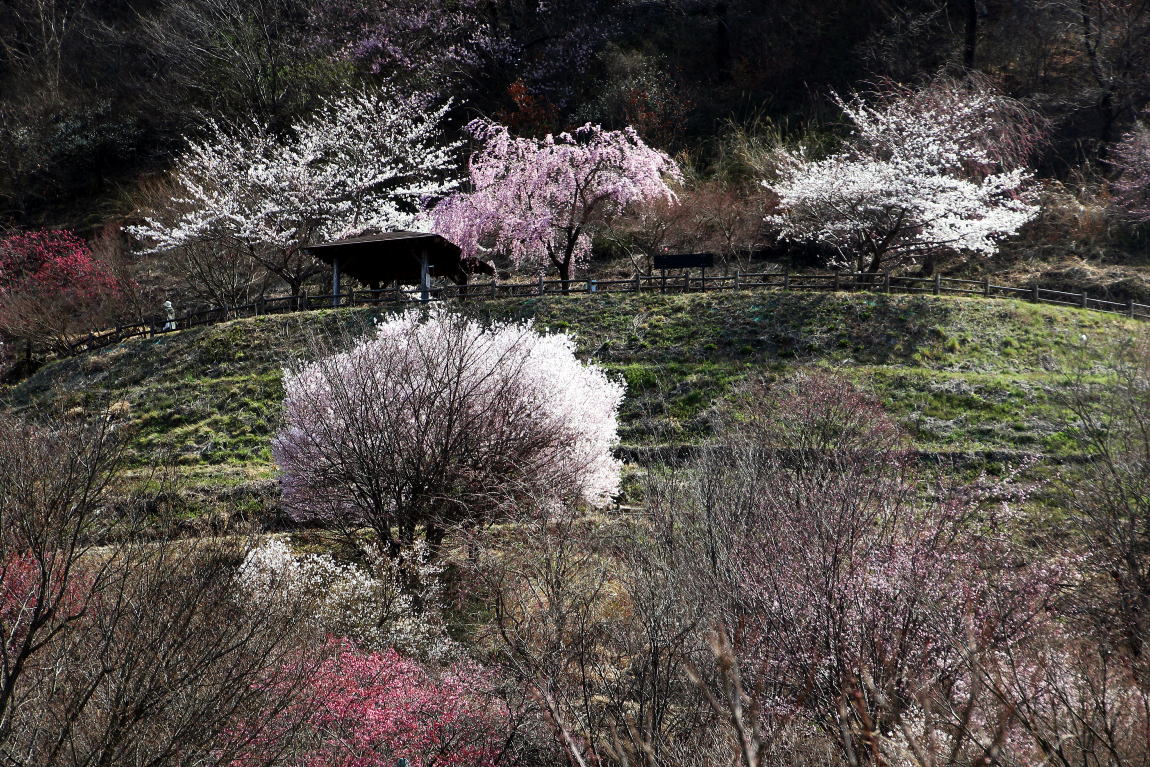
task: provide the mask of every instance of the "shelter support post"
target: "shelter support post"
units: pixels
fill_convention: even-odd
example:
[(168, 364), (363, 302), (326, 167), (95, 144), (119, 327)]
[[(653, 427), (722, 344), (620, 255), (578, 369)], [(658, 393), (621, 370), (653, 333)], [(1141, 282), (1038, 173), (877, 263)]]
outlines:
[(341, 267), (339, 258), (337, 256), (333, 261), (332, 294), (332, 307), (338, 307), (340, 303), (341, 281)]
[(426, 248), (421, 252), (420, 271), (420, 293), (421, 301), (425, 302), (429, 301), (430, 296), (429, 291), (429, 263), (428, 254)]

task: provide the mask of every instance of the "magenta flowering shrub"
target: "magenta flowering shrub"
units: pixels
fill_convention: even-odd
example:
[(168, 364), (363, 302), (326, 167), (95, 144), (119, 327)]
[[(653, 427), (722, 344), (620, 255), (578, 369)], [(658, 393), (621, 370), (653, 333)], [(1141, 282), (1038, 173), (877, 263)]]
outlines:
[(11, 235), (0, 239), (0, 292), (35, 292), (48, 298), (54, 295), (67, 295), (82, 298), (93, 297), (103, 292), (116, 292), (116, 281), (103, 265), (95, 260), (86, 242), (70, 231), (32, 231)]
[(484, 324), (436, 306), (426, 312), (412, 310), (380, 322), (372, 335), (350, 348), (286, 371), (283, 423), (271, 447), (281, 473), (285, 505), (296, 518), (370, 525), (393, 554), (414, 542), (417, 526), (423, 526), (429, 543), (437, 546), (446, 530), (459, 526), (473, 527), (512, 512), (543, 509), (566, 500), (602, 506), (618, 491), (620, 463), (611, 453), (617, 438), (617, 415), (624, 388), (594, 365), (579, 361), (569, 335), (539, 333), (530, 322)]
[(319, 670), (315, 682), (322, 695), (308, 723), (320, 740), (320, 745), (300, 763), (312, 767), (393, 767), (397, 758), (406, 757), (414, 767), (493, 767), (499, 763), (511, 729), (511, 714), (506, 705), (487, 695), (494, 678), (475, 663), (457, 663), (436, 676), (420, 665), (392, 650), (366, 654), (344, 644), (334, 658)]
[(541, 272), (554, 268), (565, 281), (590, 257), (592, 235), (640, 202), (662, 199), (672, 201), (676, 198), (668, 182), (680, 180), (681, 174), (675, 162), (664, 153), (648, 146), (632, 128), (612, 132), (589, 123), (573, 131), (538, 139), (514, 137), (505, 126), (478, 119), (467, 126), (474, 137), (484, 144), (469, 160), (471, 191), (458, 193), (443, 200), (431, 213), (433, 230), (462, 246), (466, 255), (478, 256), (489, 251), (506, 255), (516, 267)]
[(110, 301), (123, 294), (125, 286), (115, 277), (107, 266), (95, 259), (87, 243), (70, 231), (29, 231), (0, 238), (0, 332), (12, 337), (67, 347), (73, 334), (89, 329), (100, 322), (102, 313), (107, 313)]
[[(435, 671), (391, 649), (367, 653), (345, 639), (330, 638), (324, 652), (330, 657), (309, 673), (308, 689), (296, 694), (297, 704), (275, 716), (290, 731), (294, 743), (303, 743), (281, 762), (296, 767), (393, 767), (399, 758), (406, 758), (413, 767), (491, 767), (516, 764), (509, 749), (515, 740), (516, 713), (493, 693), (497, 682), (493, 674), (476, 663), (462, 661)], [(242, 719), (232, 727), (232, 737), (252, 740), (246, 755), (234, 760), (231, 767), (255, 767), (277, 749), (273, 724), (271, 738), (250, 739), (251, 722)]]

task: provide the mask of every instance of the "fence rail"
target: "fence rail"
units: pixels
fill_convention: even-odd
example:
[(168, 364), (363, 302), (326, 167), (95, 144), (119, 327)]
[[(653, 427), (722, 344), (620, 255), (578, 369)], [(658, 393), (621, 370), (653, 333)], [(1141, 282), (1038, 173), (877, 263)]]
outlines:
[[(1008, 297), (1124, 315), (1135, 319), (1150, 320), (1150, 305), (1090, 297), (1085, 291), (1078, 293), (1045, 288), (1037, 284), (1027, 287), (994, 285), (988, 281), (940, 277), (915, 277), (876, 273), (836, 272), (832, 273), (746, 272), (737, 271), (732, 274), (709, 276), (702, 274), (669, 275), (665, 273), (610, 280), (549, 280), (542, 277), (532, 282), (492, 282), (437, 287), (430, 290), (430, 300), (480, 300), (580, 294), (619, 293), (680, 293), (743, 290), (864, 291), (897, 294), (965, 295), (992, 298)], [(247, 317), (300, 312), (334, 307), (373, 306), (420, 302), (423, 291), (398, 287), (384, 290), (350, 291), (339, 296), (306, 294), (261, 300), (238, 306), (214, 308), (190, 313), (174, 319), (175, 331)], [(65, 357), (110, 346), (134, 337), (163, 335), (174, 331), (165, 329), (168, 321), (161, 319), (112, 327), (75, 338), (64, 352)]]

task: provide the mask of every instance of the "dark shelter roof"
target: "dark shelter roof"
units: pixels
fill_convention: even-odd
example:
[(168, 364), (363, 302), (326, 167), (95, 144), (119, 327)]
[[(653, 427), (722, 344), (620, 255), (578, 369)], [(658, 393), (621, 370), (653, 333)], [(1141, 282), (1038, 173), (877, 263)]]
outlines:
[(460, 248), (440, 235), (405, 231), (380, 234), (364, 235), (309, 246), (304, 250), (324, 262), (333, 266), (338, 259), (340, 271), (355, 278), (365, 284), (385, 284), (395, 281), (405, 284), (419, 284), (421, 275), (421, 262), (425, 253), (428, 259), (430, 276), (455, 280), (463, 274)]

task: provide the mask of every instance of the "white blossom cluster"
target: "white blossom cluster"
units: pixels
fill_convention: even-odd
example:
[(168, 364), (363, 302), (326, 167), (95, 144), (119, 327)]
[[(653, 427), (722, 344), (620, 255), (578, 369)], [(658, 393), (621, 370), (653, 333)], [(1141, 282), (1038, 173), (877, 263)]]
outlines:
[[(352, 564), (341, 564), (329, 556), (318, 554), (295, 555), (287, 543), (279, 539), (271, 539), (248, 554), (238, 571), (237, 580), (252, 609), (259, 609), (283, 597), (302, 598), (311, 606), (316, 627), (331, 635), (350, 639), (363, 649), (370, 651), (395, 648), (409, 655), (429, 660), (444, 661), (459, 656), (459, 646), (448, 636), (442, 614), (442, 566), (431, 561), (425, 544), (416, 544), (404, 564), (382, 556), (371, 556), (374, 574)], [(406, 579), (401, 568), (405, 565), (412, 570)]]
[(455, 152), (461, 144), (442, 142), (439, 127), (451, 104), (432, 105), (427, 97), (384, 90), (349, 94), (325, 101), (316, 112), (294, 124), (284, 137), (277, 136), (265, 125), (255, 122), (229, 127), (210, 121), (204, 139), (191, 141), (177, 161), (173, 176), (175, 191), (170, 206), (127, 230), (154, 251), (165, 251), (209, 237), (224, 237), (244, 246), (292, 249), (314, 241), (353, 235), (369, 229), (405, 229), (428, 202), (454, 189)]
[(996, 121), (1001, 118), (1000, 98), (989, 92), (973, 91), (967, 99), (945, 98), (932, 106), (929, 99), (909, 95), (874, 108), (859, 100), (838, 102), (855, 127), (855, 135), (842, 152), (814, 161), (800, 151), (786, 154), (777, 181), (764, 183), (778, 196), (781, 213), (768, 218), (789, 239), (828, 242), (842, 255), (834, 265), (873, 271), (905, 264), (943, 250), (993, 256), (1001, 239), (1015, 233), (1039, 212), (1029, 185), (1032, 177), (1028, 169), (1004, 167), (996, 138)]

